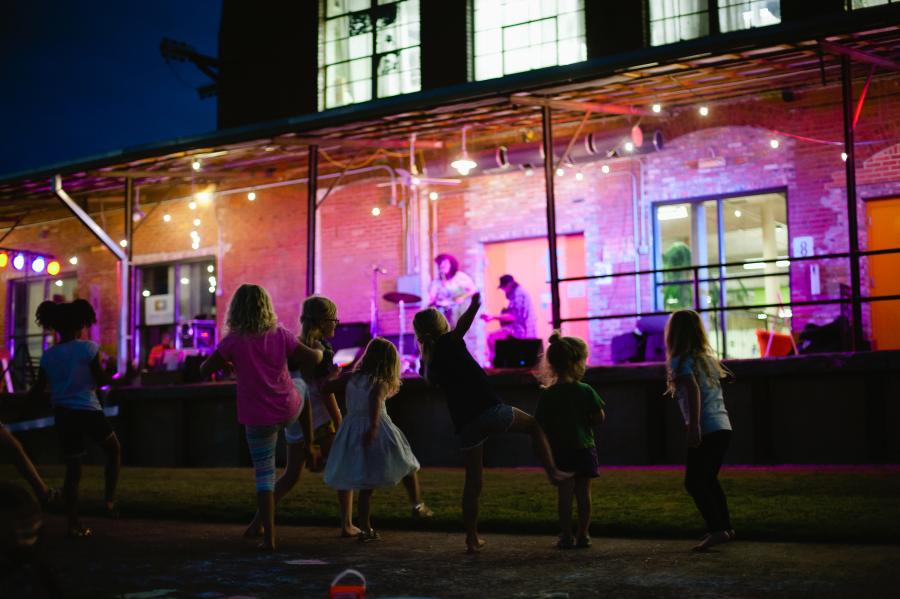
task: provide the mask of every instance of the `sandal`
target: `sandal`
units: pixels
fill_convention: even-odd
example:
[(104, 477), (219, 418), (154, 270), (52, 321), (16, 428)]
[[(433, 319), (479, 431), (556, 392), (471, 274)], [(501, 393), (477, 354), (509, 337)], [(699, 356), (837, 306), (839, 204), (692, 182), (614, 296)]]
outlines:
[(67, 532), (67, 537), (72, 538), (86, 538), (92, 536), (92, 529), (85, 527), (83, 527), (79, 525), (79, 526), (69, 528)]
[(575, 548), (582, 549), (588, 548), (592, 547), (592, 541), (589, 536), (585, 535), (585, 536), (577, 538), (575, 544)]
[(562, 550), (570, 550), (576, 547), (574, 539), (570, 536), (560, 536), (556, 544), (556, 548)]
[(357, 538), (359, 542), (364, 543), (368, 543), (374, 541), (380, 540), (380, 535), (373, 529), (371, 528), (367, 530), (362, 530), (359, 534)]
[(424, 502), (417, 505), (412, 508), (412, 516), (413, 520), (424, 520), (433, 519), (434, 513)]

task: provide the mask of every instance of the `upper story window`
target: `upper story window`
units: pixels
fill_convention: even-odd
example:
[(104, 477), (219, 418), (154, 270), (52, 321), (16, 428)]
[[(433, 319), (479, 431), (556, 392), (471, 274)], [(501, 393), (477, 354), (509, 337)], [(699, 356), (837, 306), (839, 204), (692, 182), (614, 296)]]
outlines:
[(421, 90), (420, 44), (420, 19), (419, 0), (321, 0), (319, 30), (318, 106), (320, 110), (406, 93), (415, 92)]
[[(652, 47), (710, 35), (710, 2), (706, 0), (649, 0), (650, 39)], [(715, 14), (719, 32), (730, 32), (781, 23), (780, 0), (716, 0), (717, 10)]]
[(896, 0), (852, 0), (851, 6), (853, 10), (854, 9), (866, 8), (893, 3), (894, 4), (900, 3)]
[(569, 64), (586, 60), (584, 0), (473, 0), (474, 48), (474, 80), (483, 80), (499, 77), (509, 74), (552, 66)]
[(721, 32), (727, 32), (777, 24), (781, 22), (780, 7), (780, 0), (718, 0), (718, 6), (719, 28)]

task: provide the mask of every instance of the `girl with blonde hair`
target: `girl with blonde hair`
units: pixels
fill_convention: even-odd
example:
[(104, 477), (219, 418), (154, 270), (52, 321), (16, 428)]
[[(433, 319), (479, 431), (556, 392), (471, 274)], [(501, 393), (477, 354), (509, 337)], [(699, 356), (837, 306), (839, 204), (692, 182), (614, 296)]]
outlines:
[[(292, 383), (287, 366), (289, 358), (311, 369), (323, 360), (323, 352), (300, 343), (290, 332), (279, 324), (269, 295), (263, 287), (243, 283), (232, 297), (226, 321), (228, 332), (211, 356), (201, 366), (201, 377), (205, 378), (232, 363), (237, 379), (237, 415), (239, 423), (243, 424), (255, 472), (259, 522), (263, 530), (263, 541), (259, 546), (260, 550), (274, 551), (276, 547), (274, 522), (275, 500), (275, 449), (279, 430), (283, 427), (288, 448), (288, 469), (296, 468), (295, 462), (300, 459), (302, 464), (301, 426), (307, 439), (312, 438), (312, 419), (307, 404)], [(311, 449), (310, 461), (317, 464), (320, 459), (319, 451)], [(287, 492), (291, 485), (282, 484), (278, 489), (280, 496)]]
[(685, 475), (685, 488), (692, 497), (706, 524), (707, 534), (693, 550), (702, 551), (734, 539), (726, 497), (718, 480), (718, 475), (731, 438), (732, 430), (729, 416), (725, 406), (720, 380), (728, 374), (715, 355), (709, 343), (703, 323), (698, 313), (691, 310), (678, 310), (670, 316), (665, 331), (667, 362), (667, 392), (678, 400), (687, 430), (687, 453)]
[(347, 491), (358, 490), (358, 515), (361, 528), (358, 538), (363, 543), (380, 538), (371, 523), (371, 498), (375, 488), (395, 485), (402, 480), (410, 496), (414, 515), (431, 516), (431, 512), (421, 500), (417, 473), (419, 466), (406, 438), (391, 420), (384, 406), (385, 401), (398, 393), (401, 384), (399, 355), (393, 344), (383, 338), (377, 337), (369, 342), (347, 385), (346, 395), (347, 413), (336, 435), (325, 471), (325, 482), (334, 488)]
[[(574, 472), (574, 477), (558, 485), (558, 511), (561, 533), (556, 546), (560, 549), (587, 548), (591, 546), (589, 527), (591, 516), (591, 479), (598, 476), (599, 464), (593, 428), (605, 422), (604, 402), (593, 388), (581, 381), (585, 373), (588, 354), (587, 344), (580, 338), (562, 336), (557, 330), (549, 339), (549, 346), (544, 357), (544, 379), (548, 386), (542, 389), (534, 417), (545, 431), (558, 468)], [(578, 507), (578, 520), (576, 534), (572, 535), (572, 507), (573, 497)]]
[(460, 442), (466, 468), (462, 507), (466, 536), (467, 553), (479, 552), (486, 544), (478, 535), (477, 526), (483, 471), (483, 444), (490, 436), (505, 432), (522, 432), (531, 436), (534, 447), (551, 483), (558, 484), (572, 477), (572, 473), (560, 471), (556, 466), (546, 437), (537, 421), (527, 413), (503, 403), (488, 381), (486, 373), (470, 354), (463, 340), (481, 305), (480, 293), (472, 296), (471, 303), (451, 330), (446, 318), (434, 308), (423, 310), (415, 315), (413, 323), (422, 358), (421, 372), (428, 382), (444, 391), (447, 406)]

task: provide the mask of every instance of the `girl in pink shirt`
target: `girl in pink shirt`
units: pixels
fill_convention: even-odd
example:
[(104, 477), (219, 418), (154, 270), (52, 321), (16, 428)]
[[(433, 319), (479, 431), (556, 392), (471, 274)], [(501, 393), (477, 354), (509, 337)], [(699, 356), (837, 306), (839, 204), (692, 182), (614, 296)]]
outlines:
[[(264, 540), (258, 548), (269, 551), (275, 550), (274, 507), (278, 499), (289, 491), (295, 481), (275, 481), (275, 450), (279, 428), (284, 428), (288, 451), (288, 466), (305, 453), (300, 441), (312, 438), (312, 415), (293, 385), (287, 366), (289, 358), (313, 369), (323, 358), (323, 351), (300, 344), (295, 336), (278, 324), (269, 294), (259, 285), (243, 284), (235, 292), (229, 307), (227, 319), (228, 333), (201, 367), (201, 376), (205, 378), (231, 363), (237, 378), (237, 420), (245, 426), (248, 445), (255, 471), (259, 516), (262, 523)], [(309, 447), (310, 460), (317, 465), (321, 457), (317, 449)]]

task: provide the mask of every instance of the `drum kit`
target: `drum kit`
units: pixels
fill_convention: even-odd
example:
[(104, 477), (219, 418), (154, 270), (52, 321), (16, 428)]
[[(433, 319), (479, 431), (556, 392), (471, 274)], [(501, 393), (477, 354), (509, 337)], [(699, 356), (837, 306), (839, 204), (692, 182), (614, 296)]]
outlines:
[[(397, 305), (399, 310), (399, 333), (397, 347), (401, 362), (401, 372), (417, 372), (418, 358), (413, 355), (406, 355), (405, 350), (406, 322), (405, 310), (407, 305), (421, 303), (421, 297), (412, 293), (396, 291), (386, 293), (382, 296), (383, 300)], [(381, 274), (386, 274), (386, 270), (374, 264), (372, 270), (372, 304), (370, 332), (373, 338), (378, 335), (377, 283), (377, 277)]]

